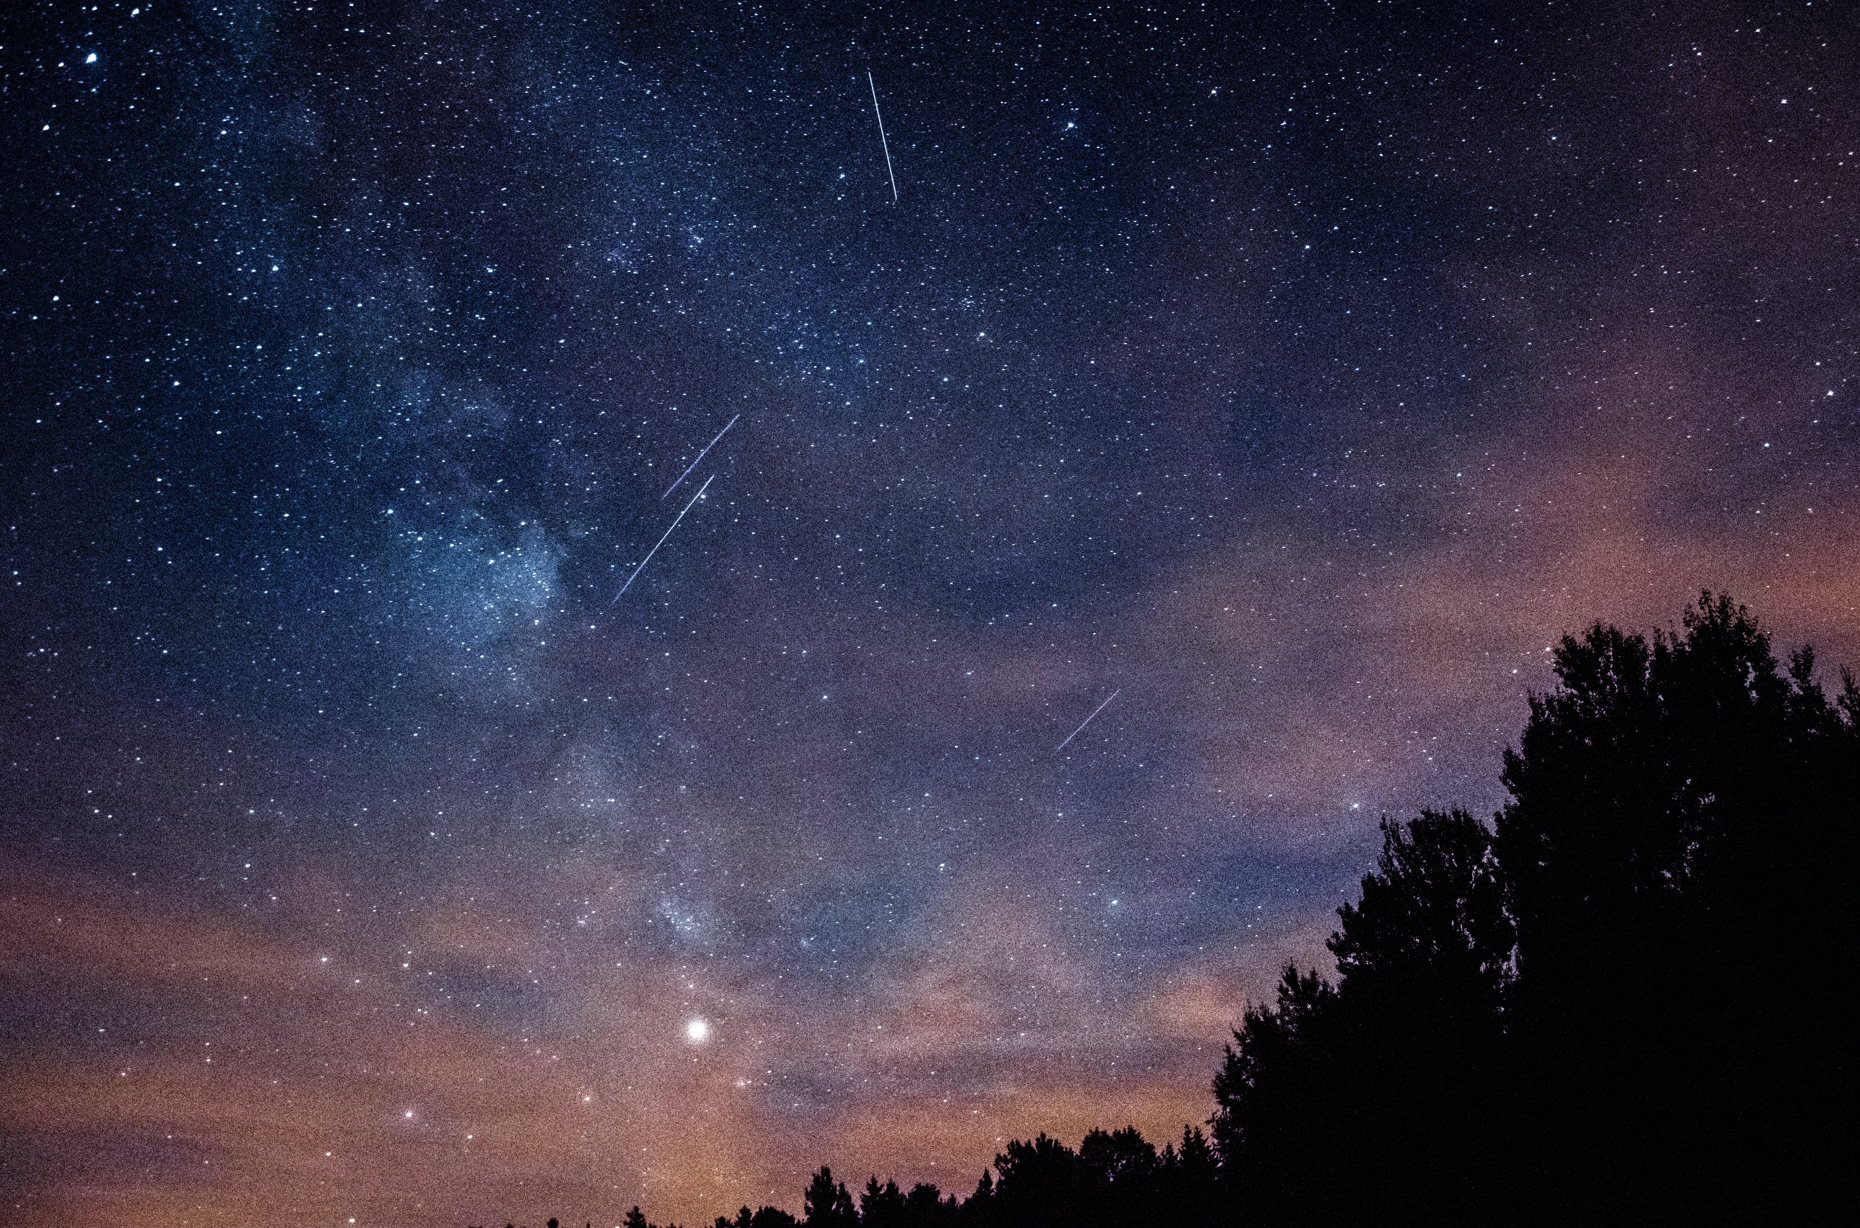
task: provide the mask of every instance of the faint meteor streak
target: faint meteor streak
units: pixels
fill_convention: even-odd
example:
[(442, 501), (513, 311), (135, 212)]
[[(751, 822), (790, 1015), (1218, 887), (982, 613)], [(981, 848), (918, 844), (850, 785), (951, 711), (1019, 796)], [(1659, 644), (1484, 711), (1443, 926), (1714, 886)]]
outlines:
[(874, 103), (874, 110), (881, 136), (881, 142), (887, 164), (888, 175), (894, 194), (894, 204), (898, 202), (898, 190), (888, 148), (888, 142), (885, 137), (876, 89), (871, 73), (868, 69), (868, 83), (871, 90)]
[(1120, 687), (1103, 701), (1065, 740), (1056, 747), (1056, 752), (1063, 749), (1101, 712), (1122, 692)]
[(667, 489), (662, 495), (661, 500), (668, 496), (689, 474), (710, 450), (734, 424), (740, 417), (740, 412), (732, 418), (726, 425), (700, 452), (687, 468)]
[(610, 607), (617, 602), (658, 549), (671, 534), (683, 517), (703, 495), (708, 486), (714, 479), (714, 474), (703, 483), (698, 491), (686, 505), (654, 546), (635, 568), (610, 604)]

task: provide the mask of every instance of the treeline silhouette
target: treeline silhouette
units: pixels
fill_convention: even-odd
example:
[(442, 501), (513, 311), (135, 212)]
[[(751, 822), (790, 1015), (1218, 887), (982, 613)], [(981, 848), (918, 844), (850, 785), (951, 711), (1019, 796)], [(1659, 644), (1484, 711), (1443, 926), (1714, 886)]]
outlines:
[[(1599, 623), (1555, 649), (1556, 689), (1530, 698), (1530, 717), (1501, 774), (1511, 799), (1489, 826), (1458, 810), (1382, 824), (1382, 853), (1330, 939), (1337, 981), (1287, 965), (1273, 1003), (1247, 1008), (1215, 1080), (1211, 1138), (1192, 1128), (1160, 1153), (1133, 1129), (1088, 1134), (1076, 1152), (1047, 1137), (1011, 1143), (967, 1200), (870, 1179), (857, 1203), (823, 1166), (805, 1191), (803, 1220), (771, 1206), (716, 1220), (714, 1228), (1114, 1228), (1137, 1226), (1812, 1224), (1860, 1222), (1855, 1196), (1854, 938), (1860, 822), (1860, 691), (1848, 670), (1833, 701), (1817, 685), (1809, 648), (1779, 664), (1767, 635), (1744, 607), (1706, 591), (1675, 632), (1638, 636)], [(635, 1207), (627, 1228), (653, 1228)]]
[[(1211, 1223), (1215, 1213), (1217, 1163), (1209, 1138), (1198, 1128), (1184, 1128), (1180, 1147), (1169, 1143), (1160, 1152), (1134, 1128), (1089, 1132), (1076, 1151), (1043, 1134), (1031, 1142), (1011, 1141), (966, 1200), (944, 1195), (934, 1184), (919, 1183), (906, 1192), (894, 1182), (869, 1178), (857, 1201), (827, 1166), (817, 1171), (803, 1194), (803, 1218), (775, 1206), (741, 1207), (734, 1218), (718, 1216), (711, 1228), (962, 1228), (1018, 1228), (1022, 1225), (1069, 1225), (1109, 1228), (1116, 1225)], [(655, 1228), (636, 1205), (626, 1215), (623, 1228)]]
[[(827, 1166), (817, 1170), (803, 1194), (803, 1218), (775, 1206), (741, 1207), (734, 1218), (718, 1216), (711, 1228), (958, 1228), (1016, 1228), (1021, 1225), (1097, 1225), (1209, 1223), (1215, 1214), (1217, 1162), (1208, 1138), (1199, 1128), (1185, 1128), (1180, 1146), (1166, 1145), (1160, 1152), (1133, 1127), (1109, 1133), (1099, 1129), (1088, 1133), (1076, 1151), (1042, 1134), (1032, 1142), (1011, 1141), (968, 1199), (946, 1196), (933, 1184), (918, 1183), (906, 1192), (894, 1182), (869, 1178), (857, 1202)], [(635, 1205), (623, 1220), (624, 1228), (656, 1228)]]

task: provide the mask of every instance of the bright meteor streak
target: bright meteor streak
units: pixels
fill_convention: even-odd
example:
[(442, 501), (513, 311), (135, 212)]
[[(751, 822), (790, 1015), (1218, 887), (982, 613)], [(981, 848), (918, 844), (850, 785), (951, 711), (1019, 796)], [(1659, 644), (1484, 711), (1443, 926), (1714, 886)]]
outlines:
[(870, 71), (868, 71), (868, 83), (871, 90), (874, 103), (874, 110), (881, 136), (881, 143), (887, 164), (888, 175), (894, 194), (894, 205), (898, 200), (898, 190), (888, 148), (888, 144), (883, 127), (875, 84)]
[(705, 482), (686, 505), (654, 546), (635, 568), (610, 604), (610, 607), (617, 602), (657, 550), (671, 534), (685, 515), (698, 500), (702, 498), (710, 482), (714, 480), (714, 473)]
[(736, 422), (740, 417), (740, 412), (732, 418), (700, 452), (687, 468), (667, 489), (661, 496), (661, 500), (668, 496), (689, 474), (710, 450)]
[(1121, 687), (1103, 701), (1056, 749), (1056, 752), (1063, 749), (1121, 692)]

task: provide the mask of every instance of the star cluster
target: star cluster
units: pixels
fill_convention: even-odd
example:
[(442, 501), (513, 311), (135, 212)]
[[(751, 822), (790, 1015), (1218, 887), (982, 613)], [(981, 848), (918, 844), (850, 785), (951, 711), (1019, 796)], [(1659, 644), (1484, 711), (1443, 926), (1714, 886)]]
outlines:
[(1372, 858), (1380, 815), (1498, 804), (1497, 757), (1550, 675), (1547, 646), (1593, 619), (1662, 626), (1704, 585), (1748, 601), (1786, 643), (1860, 662), (1855, 19), (1836, 5), (1273, 6), (906, 6), (200, 3), (32, 5), (2, 20), (3, 595), (0, 1201), (19, 1222), (443, 1224), (529, 1219), (703, 1221), (748, 1201), (790, 1205), (820, 1163), (966, 1191), (1006, 1139), (1133, 1123), (1160, 1140), (1205, 1117), (1221, 1043), (1286, 960), (1327, 965), (1322, 940)]

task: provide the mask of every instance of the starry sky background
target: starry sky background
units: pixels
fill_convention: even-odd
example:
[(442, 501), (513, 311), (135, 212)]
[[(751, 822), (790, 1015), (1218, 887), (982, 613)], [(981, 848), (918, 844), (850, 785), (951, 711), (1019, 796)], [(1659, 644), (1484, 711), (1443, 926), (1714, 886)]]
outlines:
[(1159, 1142), (1208, 1117), (1221, 1043), (1287, 959), (1329, 966), (1321, 942), (1374, 855), (1380, 815), (1500, 804), (1499, 755), (1550, 678), (1546, 646), (1593, 619), (1669, 626), (1701, 586), (1730, 590), (1791, 645), (1860, 664), (1856, 12), (1852, 5), (1579, 4), (1011, 6), (191, 3), (10, 6), (0, 25), (3, 596), (0, 600), (0, 1219), (42, 1223), (418, 1225), (709, 1217), (764, 1200), (795, 1209), (814, 1166), (968, 1190), (1005, 1139), (1135, 1124)]

